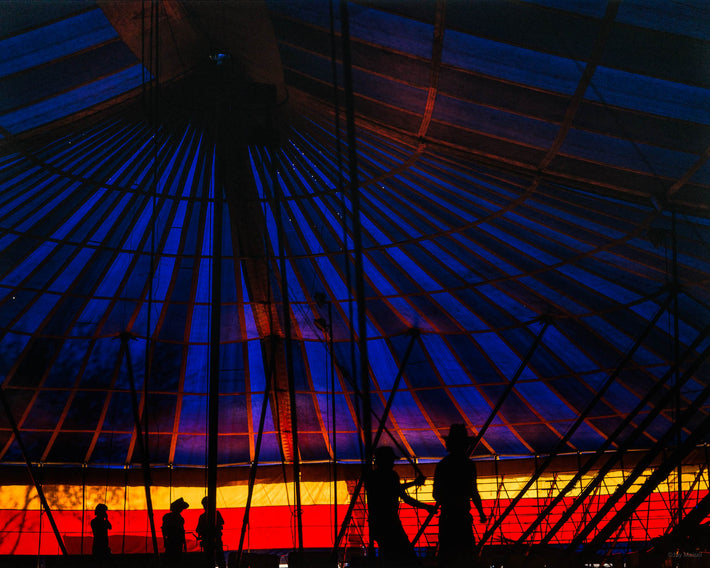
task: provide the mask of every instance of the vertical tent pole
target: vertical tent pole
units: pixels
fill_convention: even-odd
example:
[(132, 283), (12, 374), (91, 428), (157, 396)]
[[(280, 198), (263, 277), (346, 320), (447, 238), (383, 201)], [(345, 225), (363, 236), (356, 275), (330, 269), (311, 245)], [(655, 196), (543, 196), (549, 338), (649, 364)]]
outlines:
[(139, 409), (138, 398), (135, 383), (130, 352), (128, 345), (129, 339), (136, 339), (128, 332), (122, 332), (119, 337), (121, 341), (122, 349), (125, 353), (132, 400), (132, 409), (136, 434), (136, 440), (141, 454), (142, 468), (147, 507), (154, 554), (159, 555), (157, 536), (150, 488), (152, 484), (150, 469), (150, 464), (147, 445), (144, 442)]
[(597, 403), (601, 399), (620, 373), (622, 369), (631, 359), (636, 350), (640, 347), (644, 339), (655, 325), (657, 321), (667, 308), (674, 294), (669, 294), (667, 298), (651, 320), (647, 324), (642, 332), (630, 350), (626, 353), (617, 367), (610, 375), (585, 408), (570, 427), (567, 432), (543, 461), (535, 470), (533, 475), (526, 483), (501, 514), (483, 534), (477, 546), (479, 552), (485, 543), (500, 526), (509, 513), (513, 511), (518, 503), (547, 467), (566, 445), (572, 435), (583, 422)]
[[(210, 537), (216, 526), (216, 499), (218, 456), (219, 414), (219, 381), (220, 371), (221, 331), (222, 261), (223, 205), (223, 187), (220, 175), (214, 185), (213, 204), (212, 267), (209, 360), (208, 409), (208, 444), (207, 467), (207, 525)], [(206, 562), (211, 565), (214, 554), (214, 538), (209, 538), (204, 541), (206, 554)]]
[[(516, 544), (521, 544), (564, 498), (601, 457), (631, 423), (652, 401), (673, 374), (676, 367), (683, 361), (699, 346), (710, 331), (709, 325), (696, 338), (683, 355), (665, 375), (658, 381), (653, 386), (595, 452), (584, 464), (579, 466), (577, 471), (573, 477), (521, 536)], [(694, 371), (708, 354), (701, 356), (684, 374), (680, 381), (656, 403), (641, 423), (635, 430), (617, 449), (615, 453), (598, 472), (596, 478), (587, 485), (542, 539), (540, 544), (546, 545), (579, 507), (623, 454), (633, 439), (644, 431), (646, 426), (659, 414), (666, 404), (674, 395), (675, 389), (680, 388), (692, 375)]]
[[(361, 215), (354, 112), (354, 96), (350, 39), (349, 14), (347, 0), (340, 0), (342, 55), (347, 128), (350, 196), (352, 208), (355, 278), (355, 292), (357, 311), (357, 330), (359, 353), (359, 375), (363, 400), (362, 415), (362, 431), (364, 446), (362, 465), (362, 478), (367, 474), (372, 453), (372, 434), (369, 367), (367, 344), (367, 321), (363, 263)], [(372, 548), (371, 536), (368, 551)]]
[(59, 547), (64, 557), (68, 554), (62, 538), (53, 516), (42, 487), (35, 475), (33, 466), (20, 435), (19, 429), (13, 415), (9, 404), (5, 395), (5, 388), (0, 386), (0, 399), (15, 437), (18, 446), (21, 452), (31, 480), (38, 494), (42, 507), (46, 513)]
[(287, 371), (290, 408), (290, 420), (293, 449), (292, 466), (294, 481), (298, 554), (296, 565), (302, 568), (304, 551), (300, 481), (300, 452), (298, 440), (298, 430), (297, 407), (295, 384), (295, 373), (293, 357), (293, 343), (288, 278), (288, 271), (285, 242), (286, 237), (283, 224), (286, 213), (276, 169), (275, 148), (270, 147), (270, 165), (272, 185), (272, 192), (275, 199), (275, 215), (277, 227), (280, 278), (281, 284), (282, 306), (284, 333), (284, 345)]
[[(672, 230), (671, 229), (672, 247), (672, 276), (671, 283), (675, 291), (679, 290), (678, 271), (678, 248), (677, 237), (676, 214), (674, 209), (671, 214)], [(679, 312), (678, 293), (675, 293), (672, 312), (673, 318), (673, 360), (677, 361), (680, 354)], [(680, 524), (683, 517), (682, 467), (682, 463), (679, 462), (677, 472), (677, 497), (678, 501), (677, 506), (676, 524)], [(676, 416), (679, 416), (681, 411), (681, 394), (679, 389), (676, 394)], [(679, 431), (676, 443), (679, 447), (682, 437)], [(679, 370), (678, 365), (676, 365), (675, 378), (677, 383)]]
[[(540, 343), (545, 332), (551, 322), (550, 317), (543, 317), (543, 326), (535, 338), (533, 343), (528, 350), (511, 380), (495, 406), (469, 446), (467, 452), (469, 456), (471, 455), (484, 435), (487, 429), (497, 415), (504, 402), (512, 391), (517, 381), (528, 364)], [(438, 503), (436, 509), (430, 512), (420, 527), (413, 540), (413, 545), (416, 545), (438, 510)]]
[(671, 532), (672, 542), (678, 542), (689, 535), (700, 526), (702, 522), (710, 513), (710, 493), (707, 493), (697, 504), (682, 520)]
[(367, 321), (363, 261), (361, 216), (354, 111), (354, 96), (350, 40), (349, 15), (347, 0), (340, 0), (342, 53), (348, 146), (349, 184), (352, 208), (355, 278), (355, 291), (357, 311), (357, 329), (359, 353), (359, 374), (363, 398), (362, 421), (364, 448), (363, 473), (366, 471), (372, 451), (372, 438), (370, 408), (370, 386), (367, 344)]
[(82, 463), (82, 502), (81, 525), (81, 529), (80, 542), (81, 540), (80, 552), (83, 557), (84, 553), (84, 534), (86, 511), (86, 479), (87, 463)]
[(337, 484), (338, 480), (337, 457), (337, 431), (336, 408), (335, 383), (335, 364), (334, 360), (332, 306), (332, 302), (328, 300), (328, 329), (329, 337), (328, 339), (330, 364), (329, 365), (331, 384), (331, 400), (332, 430), (332, 442), (333, 466), (333, 515), (334, 543), (337, 538), (338, 526), (338, 497)]

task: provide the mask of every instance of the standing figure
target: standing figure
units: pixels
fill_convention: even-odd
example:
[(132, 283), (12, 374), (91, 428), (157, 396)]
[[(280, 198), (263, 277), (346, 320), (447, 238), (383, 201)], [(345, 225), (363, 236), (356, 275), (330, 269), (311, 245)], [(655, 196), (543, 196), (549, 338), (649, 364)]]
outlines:
[(93, 536), (92, 553), (95, 558), (99, 560), (104, 560), (108, 558), (111, 553), (109, 545), (108, 532), (112, 527), (107, 514), (107, 506), (102, 503), (95, 506), (95, 516), (90, 522)]
[(368, 505), (368, 518), (371, 535), (378, 545), (379, 556), (384, 566), (418, 566), (419, 562), (413, 547), (402, 525), (398, 512), (400, 499), (414, 507), (426, 509), (430, 511), (435, 510), (434, 506), (418, 501), (407, 494), (406, 489), (414, 485), (418, 486), (424, 484), (424, 477), (420, 475), (413, 482), (401, 483), (399, 475), (394, 470), (395, 453), (389, 446), (381, 446), (374, 451), (374, 468), (365, 480)]
[(226, 568), (224, 550), (222, 537), (224, 524), (223, 518), (219, 511), (215, 509), (215, 526), (212, 531), (208, 525), (208, 515), (207, 511), (208, 503), (208, 498), (204, 497), (201, 502), (205, 511), (200, 515), (196, 529), (197, 536), (203, 551), (208, 552), (210, 539), (212, 539), (212, 550), (216, 564), (220, 568)]
[(481, 499), (477, 489), (477, 477), (475, 463), (468, 458), (468, 446), (471, 441), (464, 424), (453, 424), (445, 440), (448, 453), (436, 466), (434, 480), (433, 496), (440, 507), (439, 528), (439, 566), (443, 568), (457, 568), (461, 566), (471, 567), (475, 557), (475, 539), (473, 533), (473, 520), (470, 511), (472, 499), (479, 514), (481, 523), (485, 523), (487, 518), (483, 510)]
[(162, 525), (162, 530), (165, 552), (165, 562), (167, 566), (171, 566), (180, 562), (182, 557), (182, 553), (186, 551), (186, 541), (184, 525), (184, 520), (181, 513), (190, 506), (182, 497), (170, 504), (170, 511), (163, 516)]

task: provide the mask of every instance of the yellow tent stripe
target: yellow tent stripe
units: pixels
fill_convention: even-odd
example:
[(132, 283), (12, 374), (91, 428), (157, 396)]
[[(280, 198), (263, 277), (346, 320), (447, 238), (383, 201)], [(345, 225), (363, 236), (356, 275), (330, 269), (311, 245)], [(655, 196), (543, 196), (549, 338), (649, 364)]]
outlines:
[[(124, 504), (127, 510), (146, 510), (145, 490), (143, 486), (86, 486), (84, 492), (81, 485), (64, 485), (43, 485), (50, 508), (60, 510), (92, 510), (99, 503), (104, 503), (112, 510), (123, 510)], [(178, 487), (152, 486), (151, 493), (154, 510), (168, 510), (171, 501), (182, 497), (194, 508), (201, 508), (200, 503), (207, 491), (201, 487)], [(481, 477), (478, 483), (479, 491), (483, 500), (496, 500), (502, 483), (500, 496), (513, 498), (530, 478), (519, 474), (496, 477)], [(293, 504), (294, 487), (292, 483), (262, 483), (255, 485), (252, 503), (253, 507), (276, 506), (288, 506)], [(0, 509), (11, 510), (31, 510), (41, 508), (35, 488), (30, 485), (8, 485), (0, 493)], [(324, 505), (333, 503), (333, 483), (326, 481), (309, 481), (300, 483), (302, 505)], [(524, 498), (534, 499), (554, 496), (574, 475), (570, 473), (555, 475), (544, 475), (525, 493)], [(246, 506), (248, 488), (244, 485), (231, 485), (217, 488), (217, 508), (237, 508)], [(700, 466), (688, 465), (683, 467), (683, 491), (689, 491), (695, 481), (695, 489), (706, 490), (710, 485), (708, 471)], [(624, 481), (629, 471), (616, 470), (609, 473), (598, 488), (597, 495), (609, 495)], [(675, 472), (655, 489), (659, 493), (678, 491)], [(417, 499), (433, 502), (431, 479), (416, 491)], [(345, 480), (337, 483), (337, 502), (346, 505), (350, 499)], [(585, 476), (567, 496), (575, 498), (594, 477), (594, 473)], [(636, 492), (653, 470), (649, 468), (630, 488), (629, 493)]]

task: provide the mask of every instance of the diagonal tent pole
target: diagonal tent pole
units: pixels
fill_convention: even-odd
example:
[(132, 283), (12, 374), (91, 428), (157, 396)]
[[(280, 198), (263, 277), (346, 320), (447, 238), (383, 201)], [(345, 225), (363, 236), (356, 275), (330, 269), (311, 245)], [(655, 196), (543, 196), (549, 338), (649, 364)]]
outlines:
[[(710, 354), (710, 346), (708, 346), (673, 387), (664, 397), (649, 413), (624, 443), (599, 471), (597, 475), (581, 493), (554, 527), (555, 533), (561, 525), (595, 488), (602, 482), (604, 477), (621, 458), (629, 448), (634, 439), (642, 433), (653, 421), (664, 408), (666, 404), (671, 402), (684, 383), (692, 377), (695, 371)], [(676, 431), (677, 421), (661, 439), (647, 454), (643, 461), (638, 464), (638, 474), (629, 476), (634, 480), (644, 472), (640, 466), (647, 467), (651, 464), (653, 457), (665, 452), (666, 444), (672, 442), (672, 437)], [(710, 394), (708, 386), (696, 400), (707, 399)], [(667, 377), (674, 373), (674, 368), (667, 373)], [(677, 428), (683, 428), (681, 423)]]
[(372, 441), (372, 447), (376, 448), (379, 441), (385, 428), (385, 423), (388, 418), (394, 400), (394, 396), (398, 390), (406, 366), (412, 351), (414, 345), (416, 341), (420, 336), (420, 331), (417, 329), (413, 329), (409, 331), (411, 338), (404, 355), (402, 364), (400, 366), (385, 407), (382, 416), (379, 421), (377, 430)]
[[(549, 317), (543, 317), (543, 325), (519, 366), (514, 375), (509, 382), (507, 387), (490, 413), (487, 419), (478, 432), (466, 451), (469, 457), (483, 438), (488, 428), (497, 415), (500, 409), (509, 395), (512, 391), (519, 378), (537, 349), (551, 321)], [(430, 512), (420, 527), (413, 540), (413, 546), (417, 543), (436, 514), (438, 510), (438, 503), (436, 509)]]
[[(378, 424), (385, 424), (382, 431), (387, 434), (390, 440), (403, 457), (404, 456), (419, 475), (421, 471), (417, 463), (409, 456), (408, 452), (397, 439), (393, 433), (386, 427), (386, 419), (371, 408), (370, 410), (371, 416)], [(345, 378), (354, 391), (359, 401), (362, 397), (362, 394), (351, 377), (342, 366), (338, 365), (338, 367)]]
[[(236, 568), (240, 568), (246, 532), (249, 522), (250, 511), (259, 459), (269, 399), (269, 392), (272, 388), (273, 376), (273, 370), (275, 366), (275, 356), (276, 350), (272, 347), (270, 350), (271, 355), (268, 369), (266, 375), (266, 386), (263, 398), (262, 404), (254, 458), (251, 464), (247, 499), (243, 518), (239, 544), (236, 560)], [(272, 337), (271, 342), (275, 341), (277, 337)]]
[(126, 356), (126, 362), (131, 393), (133, 418), (136, 431), (136, 438), (139, 450), (141, 454), (141, 461), (146, 499), (154, 554), (159, 555), (158, 543), (150, 488), (152, 484), (150, 469), (150, 462), (148, 453), (148, 449), (144, 442), (137, 394), (130, 352), (128, 345), (128, 341), (135, 338), (128, 332), (122, 332), (119, 337), (121, 341), (121, 347)]
[[(596, 551), (626, 520), (635, 509), (645, 500), (662, 481), (666, 479), (672, 470), (676, 468), (689, 453), (694, 450), (704, 437), (710, 430), (710, 413), (703, 420), (691, 433), (682, 444), (678, 446), (671, 456), (662, 462), (643, 484), (639, 490), (633, 494), (620, 510), (614, 516), (595, 536), (585, 549), (585, 553), (590, 553)], [(620, 493), (624, 486), (624, 494), (629, 487), (626, 482), (615, 491), (615, 496)], [(585, 537), (590, 532), (587, 528), (593, 528), (597, 524), (592, 525), (593, 520), (587, 526), (583, 532)], [(578, 544), (581, 535), (578, 535), (573, 542)], [(695, 407), (693, 414), (699, 410)]]
[(710, 493), (707, 493), (695, 506), (670, 533), (671, 541), (675, 543), (692, 535), (693, 531), (697, 529), (705, 518), (710, 514)]
[[(386, 428), (385, 424), (387, 419), (402, 377), (415, 342), (420, 334), (418, 330), (412, 330), (410, 340), (401, 363), (382, 416), (379, 419), (378, 429), (372, 442), (372, 448), (376, 447), (383, 432)], [(364, 482), (365, 474), (363, 472), (353, 492), (348, 509), (343, 519), (340, 530), (335, 541), (333, 548), (333, 556), (336, 555), (341, 541), (345, 534), (349, 526), (355, 506)], [(370, 463), (371, 455), (367, 455), (366, 463)]]
[(485, 543), (500, 526), (505, 518), (512, 512), (519, 502), (553, 460), (566, 445), (576, 430), (584, 421), (588, 415), (611, 386), (625, 366), (631, 359), (655, 325), (658, 320), (668, 307), (674, 294), (669, 294), (652, 319), (648, 323), (632, 347), (625, 355), (620, 362), (575, 421), (546, 458), (535, 470), (532, 476), (521, 489), (501, 514), (483, 534), (477, 546), (479, 552)]
[[(387, 434), (390, 440), (399, 452), (412, 466), (417, 474), (418, 475), (422, 473), (416, 461), (408, 454), (408, 450), (404, 448), (394, 435), (386, 425), (386, 419), (380, 415), (373, 409), (371, 409), (371, 416), (375, 419), (378, 424), (385, 424), (382, 431)], [(351, 378), (345, 374), (345, 376), (351, 386), (355, 387)], [(356, 395), (361, 398), (361, 393), (356, 390)]]
[[(516, 544), (522, 544), (527, 537), (546, 519), (551, 512), (576, 485), (613, 444), (632, 422), (652, 401), (659, 393), (663, 387), (675, 373), (677, 367), (692, 354), (710, 332), (710, 325), (697, 336), (681, 357), (647, 393), (594, 453), (584, 464), (579, 466), (575, 474), (548, 505), (541, 511), (538, 517), (523, 533)], [(675, 390), (691, 378), (695, 370), (701, 363), (707, 355), (701, 355), (699, 359), (685, 372), (678, 385), (669, 390), (655, 405), (643, 421), (615, 452), (616, 456), (609, 459), (605, 465), (599, 471), (596, 478), (585, 487), (563, 514), (541, 540), (540, 545), (548, 544), (552, 538), (582, 504), (595, 487), (625, 452), (629, 445), (662, 410), (674, 395)]]
[[(689, 420), (699, 412), (701, 406), (710, 396), (710, 385), (707, 385), (680, 416), (678, 416), (671, 426), (637, 464), (632, 472), (608, 499), (596, 514), (576, 536), (568, 546), (568, 550), (572, 551), (581, 544), (584, 540), (599, 524), (616, 503), (622, 498), (634, 482), (651, 464), (656, 457), (664, 452), (673, 442), (675, 437), (687, 424)], [(708, 346), (701, 357), (703, 361), (710, 351), (710, 346)]]
[(12, 413), (12, 411), (5, 395), (5, 386), (0, 387), (0, 401), (4, 409), (19, 448), (25, 461), (28, 473), (32, 482), (35, 487), (43, 509), (46, 513), (59, 547), (64, 557), (68, 554), (67, 550), (55, 521), (41, 485), (34, 474), (34, 469), (30, 459), (20, 435), (19, 429)]

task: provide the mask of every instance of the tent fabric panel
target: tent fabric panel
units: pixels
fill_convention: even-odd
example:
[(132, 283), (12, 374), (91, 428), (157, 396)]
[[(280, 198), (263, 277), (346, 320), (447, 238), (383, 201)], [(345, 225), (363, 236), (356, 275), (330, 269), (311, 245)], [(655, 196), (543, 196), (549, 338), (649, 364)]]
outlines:
[(75, 14), (97, 8), (95, 0), (79, 0), (73, 3), (56, 5), (52, 3), (49, 7), (28, 6), (22, 1), (8, 2), (6, 8), (10, 17), (3, 19), (3, 24), (0, 28), (0, 35), (4, 37), (26, 32), (34, 28), (38, 28), (44, 25), (70, 17)]
[[(15, 73), (5, 78), (0, 78), (0, 88), (9, 93), (18, 93), (3, 98), (0, 104), (0, 113), (5, 114), (22, 105), (33, 104), (58, 94), (78, 87), (95, 76), (96, 69), (100, 69), (102, 75), (109, 75), (136, 64), (136, 58), (122, 42), (116, 40), (81, 52), (55, 62), (50, 61), (39, 69), (35, 67), (19, 74)], [(24, 93), (24, 98), (19, 93)]]
[(578, 156), (595, 162), (670, 178), (680, 177), (697, 161), (697, 156), (653, 147), (637, 143), (615, 139), (573, 129), (568, 134), (560, 150), (563, 153)]
[[(584, 97), (589, 100), (658, 115), (707, 125), (710, 119), (704, 102), (708, 95), (708, 87), (688, 85), (633, 74), (633, 80), (636, 85), (632, 91), (626, 87), (631, 77), (628, 72), (600, 67), (596, 71), (593, 82)], [(640, 97), (638, 92), (660, 93), (658, 98)]]
[(6, 55), (0, 67), (0, 77), (9, 76), (50, 62), (58, 58), (78, 53), (97, 45), (117, 39), (117, 33), (110, 25), (102, 11), (96, 8), (94, 1), (82, 3), (64, 3), (60, 6), (33, 6), (23, 5), (21, 11), (16, 8), (22, 2), (7, 2), (8, 17), (3, 19), (5, 23), (0, 31), (0, 50)]
[(617, 17), (621, 21), (627, 22), (635, 26), (641, 26), (661, 30), (669, 30), (675, 33), (706, 40), (710, 40), (710, 34), (702, 23), (709, 16), (706, 3), (701, 0), (695, 0), (674, 8), (663, 4), (654, 4), (648, 5), (644, 2), (637, 0), (632, 0), (621, 6)]
[(541, 148), (549, 147), (554, 140), (559, 126), (548, 122), (520, 116), (516, 114), (489, 108), (466, 101), (455, 100), (442, 95), (438, 99), (433, 119), (438, 121), (455, 125), (461, 128), (469, 129), (499, 139), (509, 140), (515, 143)]
[(0, 125), (12, 134), (21, 133), (51, 121), (66, 117), (88, 107), (109, 100), (141, 85), (144, 71), (141, 65), (133, 65), (106, 78), (83, 85), (66, 93), (61, 94), (16, 111), (0, 115)]
[(538, 52), (516, 46), (474, 37), (461, 32), (449, 29), (445, 35), (442, 62), (451, 66), (484, 75), (555, 92), (561, 94), (572, 94), (581, 76), (580, 64), (572, 59)]

